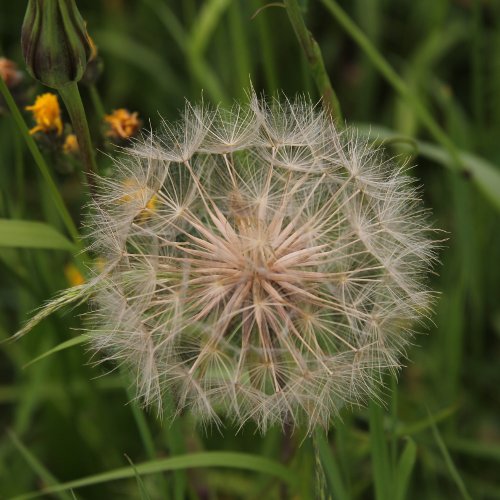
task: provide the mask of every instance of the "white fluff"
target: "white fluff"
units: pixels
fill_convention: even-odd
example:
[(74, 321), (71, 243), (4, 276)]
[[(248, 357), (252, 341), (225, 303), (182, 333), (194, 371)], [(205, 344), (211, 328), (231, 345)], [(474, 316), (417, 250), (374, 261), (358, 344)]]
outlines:
[(428, 316), (431, 296), (424, 279), (435, 258), (432, 232), (413, 180), (398, 166), (350, 131), (339, 132), (329, 118), (306, 99), (267, 103), (251, 95), (250, 104), (226, 110), (187, 106), (182, 120), (175, 125), (164, 123), (161, 132), (145, 137), (116, 162), (112, 176), (98, 179), (98, 190), (87, 221), (92, 250), (100, 257), (94, 278), (86, 285), (94, 300), (86, 322), (94, 349), (105, 352), (105, 358), (125, 363), (136, 376), (138, 398), (160, 408), (164, 391), (172, 392), (180, 410), (186, 408), (207, 422), (217, 422), (222, 414), (241, 424), (251, 418), (263, 429), (274, 423), (326, 425), (344, 404), (356, 404), (374, 395), (384, 369), (395, 370), (412, 334), (412, 324)]

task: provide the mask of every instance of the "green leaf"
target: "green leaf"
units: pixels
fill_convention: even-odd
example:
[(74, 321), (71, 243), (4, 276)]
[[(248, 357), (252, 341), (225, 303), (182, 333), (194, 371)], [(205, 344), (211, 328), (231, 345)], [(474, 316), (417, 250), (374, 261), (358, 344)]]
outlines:
[(56, 353), (74, 346), (84, 343), (87, 339), (87, 337), (83, 335), (78, 336), (63, 342), (45, 352), (29, 362), (25, 364), (23, 368), (25, 368), (39, 361)]
[(18, 500), (34, 498), (44, 495), (92, 485), (101, 484), (110, 481), (135, 477), (136, 474), (143, 475), (152, 474), (164, 471), (170, 471), (184, 469), (206, 467), (217, 467), (242, 469), (272, 475), (289, 484), (295, 484), (295, 476), (284, 466), (272, 460), (245, 453), (219, 452), (203, 452), (145, 462), (136, 465), (135, 470), (131, 467), (125, 467), (86, 477), (58, 485), (48, 487), (43, 489), (18, 496), (13, 500)]
[(407, 442), (397, 466), (395, 477), (396, 481), (396, 491), (395, 500), (403, 500), (405, 499), (412, 471), (415, 465), (417, 448), (415, 443), (412, 439), (408, 437)]
[(446, 442), (447, 446), (457, 452), (479, 458), (500, 461), (500, 446), (494, 442), (484, 442), (458, 438), (452, 437), (454, 438), (447, 438)]
[(36, 248), (41, 249), (68, 250), (75, 250), (74, 245), (53, 227), (43, 222), (19, 220), (7, 219), (0, 219), (0, 247)]
[(204, 3), (196, 20), (191, 30), (190, 38), (189, 42), (191, 51), (195, 54), (202, 54), (208, 45), (212, 34), (217, 26), (220, 18), (231, 3), (230, 0), (209, 0)]
[(433, 423), (437, 423), (445, 420), (449, 418), (454, 415), (457, 410), (457, 404), (452, 405), (447, 407), (434, 414), (432, 418), (427, 417), (411, 423), (403, 425), (396, 430), (396, 435), (399, 437), (403, 437), (408, 435), (412, 435), (423, 431), (427, 429), (433, 425)]

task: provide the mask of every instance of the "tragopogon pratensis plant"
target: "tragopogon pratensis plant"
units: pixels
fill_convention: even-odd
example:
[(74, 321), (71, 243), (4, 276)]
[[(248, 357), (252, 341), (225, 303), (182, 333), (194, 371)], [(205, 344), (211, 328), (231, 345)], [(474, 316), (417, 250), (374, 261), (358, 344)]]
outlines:
[[(267, 103), (252, 95), (250, 104), (226, 110), (187, 106), (182, 120), (174, 125), (164, 123), (162, 132), (145, 137), (115, 162), (113, 176), (99, 179), (87, 223), (93, 250), (100, 258), (93, 278), (81, 288), (93, 293), (93, 307), (86, 320), (94, 349), (127, 366), (136, 376), (138, 398), (160, 407), (165, 391), (173, 394), (179, 409), (186, 408), (206, 422), (218, 422), (222, 414), (240, 423), (253, 419), (263, 430), (273, 422), (325, 426), (344, 404), (354, 404), (374, 395), (385, 369), (396, 370), (412, 334), (412, 324), (428, 316), (431, 295), (425, 284), (425, 275), (434, 259), (431, 231), (413, 179), (351, 131), (338, 132), (330, 118), (306, 100)], [(69, 290), (53, 307), (71, 301), (82, 292)]]

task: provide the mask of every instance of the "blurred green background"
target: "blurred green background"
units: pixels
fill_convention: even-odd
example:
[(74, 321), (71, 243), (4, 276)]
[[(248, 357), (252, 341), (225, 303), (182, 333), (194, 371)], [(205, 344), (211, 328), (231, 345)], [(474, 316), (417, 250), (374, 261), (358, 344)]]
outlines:
[[(0, 343), (0, 498), (8, 498), (48, 486), (143, 462), (207, 451), (248, 453), (247, 465), (224, 468), (216, 466), (151, 474), (141, 477), (132, 471), (130, 479), (107, 481), (52, 497), (96, 499), (122, 498), (263, 499), (272, 498), (411, 499), (500, 498), (500, 183), (500, 2), (493, 0), (345, 0), (338, 2), (370, 42), (367, 50), (360, 47), (354, 33), (337, 20), (329, 0), (301, 1), (305, 22), (317, 41), (346, 120), (386, 142), (388, 153), (416, 166), (411, 172), (422, 181), (426, 205), (432, 208), (435, 225), (449, 232), (432, 286), (440, 293), (431, 327), (417, 336), (397, 384), (388, 378), (383, 407), (345, 409), (342, 422), (334, 422), (327, 440), (315, 442), (298, 430), (292, 434), (274, 428), (262, 437), (250, 424), (242, 428), (200, 429), (187, 414), (172, 422), (168, 414), (162, 421), (129, 402), (128, 381), (116, 371), (106, 375), (81, 345), (61, 351), (24, 369), (25, 363), (78, 334), (80, 308), (50, 317), (17, 343)], [(122, 107), (138, 112), (144, 124), (159, 125), (160, 116), (173, 121), (186, 98), (227, 104), (244, 97), (251, 81), (257, 92), (306, 93), (319, 99), (311, 72), (282, 5), (276, 2), (264, 10), (261, 0), (79, 0), (78, 5), (99, 51), (104, 70), (95, 85), (106, 112)], [(65, 269), (72, 257), (67, 251), (12, 248), (0, 233), (0, 340), (12, 336), (33, 310), (69, 284)], [(5, 110), (0, 116), (0, 218), (46, 221), (64, 233), (47, 188), (11, 116)], [(76, 165), (41, 143), (47, 161), (77, 224), (86, 198)], [(0, 0), (0, 54), (24, 66), (20, 48), (20, 31), (26, 2)], [(110, 168), (105, 153), (114, 149), (103, 137), (96, 97), (86, 85), (80, 85), (102, 169)], [(420, 115), (415, 102), (427, 109), (462, 155), (459, 169)], [(380, 73), (375, 49), (405, 82), (404, 92)], [(19, 105), (29, 104), (44, 88), (25, 75)], [(273, 474), (266, 458), (285, 467)], [(24, 118), (31, 128), (33, 119), (26, 113)]]

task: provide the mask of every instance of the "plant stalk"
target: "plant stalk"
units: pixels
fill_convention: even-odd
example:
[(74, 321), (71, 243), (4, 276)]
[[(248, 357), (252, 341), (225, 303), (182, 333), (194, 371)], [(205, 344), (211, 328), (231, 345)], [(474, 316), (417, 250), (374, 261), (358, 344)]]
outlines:
[(284, 0), (289, 19), (306, 58), (308, 65), (317, 88), (323, 100), (324, 105), (334, 119), (337, 125), (341, 126), (343, 121), (343, 117), (340, 104), (337, 96), (333, 88), (325, 67), (320, 47), (306, 26), (299, 6), (297, 0)]
[(75, 81), (58, 89), (68, 111), (74, 131), (77, 137), (80, 152), (84, 166), (87, 182), (91, 191), (94, 191), (94, 176), (98, 171), (97, 165), (95, 159), (95, 155), (86, 116), (78, 87)]

